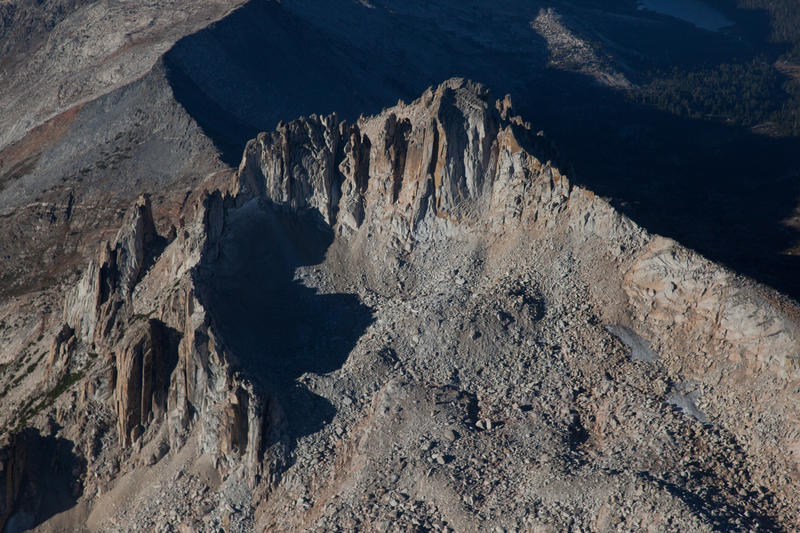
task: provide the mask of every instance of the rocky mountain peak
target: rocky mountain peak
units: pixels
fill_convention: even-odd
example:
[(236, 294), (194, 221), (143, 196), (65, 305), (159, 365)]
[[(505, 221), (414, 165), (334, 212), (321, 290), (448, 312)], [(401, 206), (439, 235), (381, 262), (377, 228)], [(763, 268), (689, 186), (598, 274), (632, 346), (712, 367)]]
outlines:
[[(782, 474), (796, 468), (800, 431), (794, 423), (797, 407), (790, 393), (800, 371), (792, 354), (800, 352), (798, 309), (670, 240), (651, 235), (588, 190), (572, 184), (554, 163), (557, 151), (514, 111), (509, 97), (495, 102), (483, 85), (452, 78), (418, 98), (349, 124), (332, 115), (304, 117), (250, 140), (228, 185), (220, 175), (211, 175), (203, 188), (185, 193), (175, 230), (162, 237), (148, 196), (132, 204), (114, 238), (104, 244), (65, 298), (63, 320), (41, 339), (49, 348), (44, 393), (21, 411), (41, 429), (48, 447), (50, 433), (75, 442), (77, 480), (71, 486), (98, 531), (124, 522), (156, 527), (165, 502), (193, 501), (181, 511), (181, 520), (250, 529), (297, 530), (354, 523), (360, 516), (474, 531), (496, 526), (528, 530), (553, 522), (568, 528), (560, 509), (600, 530), (619, 523), (702, 529), (710, 512), (729, 525), (792, 523), (793, 481)], [(0, 473), (12, 501), (0, 510), (5, 521), (31, 484), (24, 471), (32, 461), (10, 443), (0, 451), (12, 466)], [(535, 514), (516, 504), (533, 494), (545, 495), (556, 482), (570, 495), (542, 496)], [(132, 489), (126, 480), (141, 476), (154, 482)], [(230, 509), (214, 507), (208, 493), (230, 503)], [(765, 486), (764, 499), (740, 500)], [(130, 494), (139, 504), (113, 507)], [(739, 384), (760, 382), (757, 393)], [(623, 502), (635, 493), (633, 509)]]
[[(237, 174), (236, 194), (239, 204), (255, 195), (294, 211), (316, 211), (325, 223), (343, 233), (353, 233), (366, 219), (390, 227), (401, 246), (425, 236), (437, 219), (470, 222), (492, 219), (504, 219), (521, 209), (522, 193), (533, 175), (546, 168), (561, 180), (560, 174), (543, 159), (555, 153), (547, 141), (531, 132), (530, 125), (513, 115), (510, 97), (493, 102), (487, 88), (468, 80), (454, 78), (426, 91), (420, 98), (409, 104), (400, 103), (376, 116), (361, 119), (354, 126), (337, 120), (336, 114), (321, 118), (314, 116), (280, 124), (275, 132), (263, 133), (248, 144)], [(568, 182), (564, 179), (561, 187), (568, 192)]]
[[(145, 270), (153, 261), (163, 247), (163, 238), (157, 234), (154, 221), (150, 199), (146, 196), (140, 196), (126, 216), (121, 227), (112, 241), (101, 244), (99, 256), (96, 261), (91, 262), (77, 286), (72, 290), (65, 308), (65, 321), (89, 339), (107, 337), (121, 306), (130, 299), (133, 291)], [(100, 332), (95, 331), (99, 324)]]

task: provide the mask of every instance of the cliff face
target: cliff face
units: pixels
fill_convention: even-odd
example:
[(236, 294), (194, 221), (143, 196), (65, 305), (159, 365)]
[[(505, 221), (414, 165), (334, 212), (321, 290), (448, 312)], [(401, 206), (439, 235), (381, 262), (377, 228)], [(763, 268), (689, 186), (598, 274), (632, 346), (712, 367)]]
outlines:
[(420, 97), (349, 125), (333, 116), (302, 118), (252, 139), (230, 184), (209, 184), (185, 198), (177, 229), (158, 228), (149, 198), (140, 198), (67, 294), (59, 323), (38, 342), (48, 346), (39, 394), (17, 411), (46, 437), (74, 442), (73, 505), (59, 516), (23, 504), (24, 471), (49, 444), (26, 451), (12, 442), (2, 450), (0, 522), (25, 519), (44, 530), (81, 524), (90, 531), (181, 526), (188, 530), (296, 530), (398, 526), (474, 531), (495, 527), (548, 530), (657, 527), (694, 529), (794, 527), (800, 430), (792, 391), (798, 378), (798, 314), (795, 305), (665, 239), (650, 235), (586, 189), (572, 185), (556, 165), (558, 154), (546, 138), (514, 114), (509, 98), (495, 102), (482, 86), (454, 78)]
[[(400, 105), (352, 126), (338, 121), (335, 114), (321, 119), (315, 116), (279, 126), (277, 131), (260, 135), (248, 144), (236, 178), (236, 191), (238, 203), (256, 196), (296, 211), (313, 210), (340, 235), (350, 236), (365, 224), (373, 231), (388, 233), (385, 244), (409, 247), (414, 241), (438, 238), (442, 228), (434, 228), (436, 220), (467, 224), (500, 225), (521, 215), (524, 201), (537, 206), (560, 202), (568, 193), (569, 185), (556, 168), (542, 159), (556, 155), (547, 141), (532, 134), (519, 118), (510, 116), (510, 101), (491, 102), (486, 89), (466, 80), (455, 79), (427, 92), (411, 106)], [(539, 189), (528, 195), (531, 186)]]
[[(242, 401), (247, 388), (234, 379), (223, 349), (217, 343), (202, 305), (197, 299), (191, 271), (201, 265), (221, 232), (222, 198), (218, 192), (200, 199), (194, 222), (170, 242), (156, 233), (149, 198), (140, 198), (113, 242), (102, 245), (99, 260), (91, 263), (83, 277), (67, 298), (64, 315), (66, 323), (78, 333), (81, 345), (99, 354), (104, 363), (111, 368), (111, 381), (104, 388), (114, 391), (110, 402), (116, 418), (119, 443), (123, 449), (140, 442), (144, 431), (154, 432), (163, 424), (168, 433), (160, 447), (181, 446), (187, 432), (198, 417), (204, 421), (203, 449), (214, 451), (238, 449), (231, 441), (242, 438), (236, 434), (219, 436), (223, 418), (257, 416), (259, 401)], [(238, 406), (245, 412), (231, 411), (230, 405)]]

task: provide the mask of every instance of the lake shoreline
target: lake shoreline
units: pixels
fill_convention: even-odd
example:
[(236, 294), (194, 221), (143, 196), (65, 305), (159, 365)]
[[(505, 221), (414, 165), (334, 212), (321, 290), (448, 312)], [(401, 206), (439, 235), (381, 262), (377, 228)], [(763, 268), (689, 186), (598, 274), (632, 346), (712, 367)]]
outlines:
[(639, 0), (637, 9), (650, 11), (676, 18), (688, 22), (701, 29), (717, 32), (736, 24), (719, 11), (699, 0)]

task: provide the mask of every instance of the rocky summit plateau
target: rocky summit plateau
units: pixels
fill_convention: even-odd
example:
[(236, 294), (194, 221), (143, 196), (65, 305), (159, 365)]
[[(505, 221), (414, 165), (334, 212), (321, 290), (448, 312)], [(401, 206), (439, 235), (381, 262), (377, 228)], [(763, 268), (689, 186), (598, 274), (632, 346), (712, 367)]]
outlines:
[[(142, 2), (67, 0), (5, 0), (0, 9), (0, 532), (128, 532), (374, 531), (379, 532), (798, 531), (800, 526), (800, 310), (793, 291), (791, 233), (797, 213), (788, 209), (779, 228), (764, 214), (791, 200), (794, 136), (779, 133), (776, 121), (749, 128), (708, 117), (676, 117), (623, 99), (646, 84), (645, 45), (622, 42), (631, 28), (713, 44), (720, 55), (762, 50), (738, 10), (720, 7), (734, 29), (712, 31), (624, 2), (535, 3), (346, 1)], [(689, 150), (665, 123), (716, 145), (709, 158), (729, 158), (746, 143), (765, 176), (759, 187), (746, 180), (758, 165), (739, 161), (741, 174), (711, 175), (662, 213), (664, 194), (707, 146)], [(591, 107), (609, 135), (587, 142), (583, 116)], [(624, 113), (653, 128), (652, 133), (610, 126)], [(774, 199), (743, 195), (772, 183)], [(741, 252), (730, 243), (747, 222), (739, 244), (761, 243)], [(726, 208), (752, 203), (749, 219)], [(731, 223), (710, 228), (704, 216)]]

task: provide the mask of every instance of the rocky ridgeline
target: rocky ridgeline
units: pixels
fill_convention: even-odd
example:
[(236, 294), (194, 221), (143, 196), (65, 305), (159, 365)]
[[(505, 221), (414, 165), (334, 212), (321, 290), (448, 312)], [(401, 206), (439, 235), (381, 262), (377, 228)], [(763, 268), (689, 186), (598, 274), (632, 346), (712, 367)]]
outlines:
[[(507, 522), (520, 528), (569, 526), (569, 516), (598, 516), (591, 529), (611, 527), (616, 512), (629, 528), (648, 517), (648, 501), (676, 523), (701, 527), (791, 524), (800, 437), (793, 387), (798, 377), (798, 317), (795, 305), (663, 238), (651, 236), (587, 190), (572, 185), (554, 164), (558, 154), (545, 138), (513, 114), (509, 98), (494, 103), (483, 86), (453, 78), (418, 99), (348, 125), (334, 116), (301, 118), (251, 140), (229, 190), (199, 191), (184, 209), (182, 226), (159, 235), (148, 197), (142, 197), (66, 298), (62, 326), (52, 339), (45, 380), (53, 398), (30, 419), (44, 434), (72, 439), (85, 460), (75, 520), (93, 529), (133, 528), (138, 512), (128, 506), (113, 517), (98, 509), (138, 493), (120, 490), (136, 472), (189, 455), (197, 465), (209, 457), (213, 473), (202, 479), (197, 467), (149, 471), (152, 482), (191, 488), (193, 496), (169, 496), (168, 488), (143, 504), (157, 529), (183, 522), (202, 531), (223, 523), (233, 530), (259, 524), (282, 530), (384, 520), (434, 528), (475, 530)], [(296, 355), (275, 351), (276, 366), (264, 370), (242, 340), (231, 335), (233, 317), (217, 303), (259, 288), (251, 274), (225, 275), (236, 225), (257, 214), (292, 232), (288, 246), (266, 244), (267, 253), (291, 257), (290, 268), (304, 273), (318, 294), (356, 293), (375, 312), (376, 322), (355, 336), (344, 368), (291, 373), (291, 379), (322, 380), (328, 372), (346, 372), (331, 387), (351, 387), (335, 423), (304, 432), (294, 429), (305, 407), (293, 383), (277, 383)], [(652, 455), (665, 463), (630, 510), (623, 501), (597, 503), (604, 497), (576, 489), (578, 465), (593, 461), (602, 472), (642, 468)], [(2, 450), (0, 525), (18, 508), (25, 463), (13, 441)], [(530, 445), (533, 460), (513, 445), (491, 440), (503, 430), (563, 436), (563, 445), (546, 440)], [(683, 449), (702, 455), (700, 485), (663, 481), (684, 462)], [(613, 357), (620, 349), (600, 325), (627, 332), (619, 338), (656, 354), (635, 362)], [(494, 501), (487, 483), (468, 484), (481, 465), (518, 486), (498, 486)], [(542, 388), (532, 406), (512, 396), (528, 376), (539, 376)], [(563, 495), (564, 508), (541, 495), (556, 478), (584, 496)], [(316, 261), (298, 259), (317, 231), (329, 240)], [(324, 325), (299, 339), (272, 339), (273, 346), (310, 346)], [(514, 507), (504, 514), (491, 510), (525, 497), (538, 501), (538, 511)], [(368, 509), (352, 507), (371, 488), (387, 496)], [(738, 450), (729, 461), (705, 450), (715, 442)], [(639, 400), (648, 420), (668, 433), (657, 437), (632, 409)], [(706, 425), (663, 407), (670, 403), (708, 418)], [(612, 485), (635, 490), (649, 477), (622, 477)], [(241, 493), (212, 479), (241, 479), (252, 492)], [(397, 484), (431, 478), (415, 488), (420, 506)], [(170, 518), (167, 508), (194, 496), (196, 503)], [(772, 499), (736, 501), (739, 495), (761, 490)], [(516, 368), (533, 353), (538, 359), (503, 379), (501, 369)], [(449, 426), (440, 449), (427, 432), (438, 432)], [(406, 458), (421, 443), (426, 463)], [(247, 239), (267, 238), (271, 229), (265, 224)], [(210, 486), (221, 494), (216, 505), (205, 494)], [(614, 448), (619, 459), (598, 459)], [(449, 468), (452, 474), (439, 478), (432, 471)]]
[[(117, 419), (117, 431), (121, 448), (142, 447), (142, 434), (154, 434), (163, 423), (166, 431), (157, 447), (162, 450), (181, 447), (193, 422), (203, 420), (203, 450), (224, 456), (228, 451), (237, 458), (246, 452), (249, 435), (240, 431), (252, 424), (257, 449), (261, 423), (258, 398), (248, 399), (249, 385), (234, 375), (221, 345), (217, 342), (201, 303), (197, 299), (191, 273), (203, 260), (203, 254), (221, 231), (222, 195), (216, 193), (204, 197), (197, 209), (196, 220), (169, 243), (166, 238), (156, 234), (149, 200), (142, 196), (112, 244), (103, 245), (98, 262), (92, 262), (79, 283), (66, 299), (65, 322), (78, 333), (82, 347), (102, 355), (109, 365), (111, 383), (101, 388), (114, 393), (106, 400), (111, 404)], [(254, 474), (258, 472), (257, 465), (252, 464)]]
[[(547, 207), (566, 198), (569, 183), (553, 168), (524, 153), (513, 133), (515, 127), (536, 141), (518, 119), (508, 120), (508, 101), (491, 108), (486, 89), (462, 80), (452, 80), (436, 90), (429, 90), (419, 102), (364, 123), (363, 129), (375, 136), (377, 148), (372, 152), (368, 135), (331, 117), (300, 119), (249, 143), (230, 195), (216, 192), (203, 198), (192, 220), (169, 245), (156, 231), (148, 197), (140, 197), (113, 242), (102, 245), (99, 259), (91, 263), (79, 283), (68, 295), (64, 313), (65, 325), (54, 340), (49, 360), (52, 373), (68, 371), (70, 353), (80, 348), (101, 355), (111, 370), (104, 373), (111, 382), (98, 387), (113, 394), (100, 400), (108, 402), (114, 412), (120, 447), (143, 447), (142, 435), (166, 439), (158, 449), (179, 448), (197, 420), (203, 449), (229, 464), (246, 458), (252, 480), (261, 474), (264, 399), (253, 396), (253, 385), (240, 376), (196, 294), (205, 288), (196, 285), (191, 272), (215, 262), (216, 245), (224, 230), (225, 212), (258, 198), (294, 212), (313, 211), (342, 235), (352, 236), (366, 220), (372, 231), (387, 232), (385, 244), (400, 253), (416, 240), (442, 238), (462, 221), (468, 224), (471, 214), (485, 211), (490, 217), (518, 217), (525, 185), (539, 189), (533, 201)], [(538, 173), (547, 176), (543, 184), (533, 184)]]
[(568, 180), (549, 162), (556, 152), (544, 138), (536, 135), (517, 117), (512, 116), (510, 100), (491, 102), (486, 88), (470, 82), (456, 78), (426, 92), (413, 105), (401, 105), (352, 125), (338, 121), (336, 116), (303, 118), (288, 124), (280, 123), (276, 131), (262, 134), (248, 144), (237, 175), (236, 193), (239, 205), (254, 195), (295, 211), (313, 210), (340, 235), (350, 236), (365, 223), (371, 231), (388, 232), (386, 244), (408, 248), (413, 242), (441, 237), (441, 226), (483, 222), (492, 225), (520, 217), (524, 202), (541, 207), (558, 203), (569, 194)]

